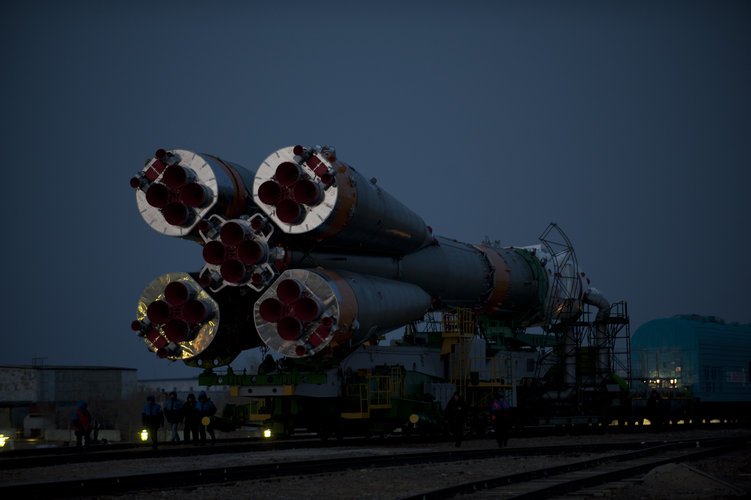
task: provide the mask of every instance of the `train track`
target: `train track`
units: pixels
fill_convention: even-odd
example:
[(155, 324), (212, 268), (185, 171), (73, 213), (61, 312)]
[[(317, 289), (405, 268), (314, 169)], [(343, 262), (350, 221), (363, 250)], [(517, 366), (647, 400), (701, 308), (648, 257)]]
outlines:
[(153, 450), (149, 444), (130, 443), (93, 445), (84, 450), (70, 447), (40, 448), (7, 451), (0, 453), (0, 470), (5, 470), (52, 466), (64, 464), (95, 462), (114, 460), (147, 459), (157, 456), (163, 458), (176, 458), (200, 455), (216, 455), (220, 454), (297, 449), (313, 449), (372, 446), (381, 447), (408, 445), (424, 445), (446, 442), (445, 436), (392, 436), (375, 439), (361, 438), (349, 438), (330, 440), (322, 440), (316, 436), (279, 440), (270, 440), (250, 438), (218, 439), (216, 443), (199, 446), (192, 444), (162, 442), (158, 450)]
[[(175, 444), (162, 441), (158, 456), (185, 457), (199, 455), (208, 455), (232, 452), (278, 450), (294, 448), (331, 448), (347, 446), (383, 446), (433, 444), (447, 441), (444, 435), (416, 435), (408, 436), (397, 434), (375, 439), (371, 438), (353, 437), (339, 439), (321, 440), (317, 435), (301, 436), (285, 439), (234, 438), (217, 440), (215, 446), (198, 447), (191, 444)], [(86, 452), (68, 446), (56, 447), (33, 448), (0, 452), (0, 470), (52, 466), (60, 464), (85, 463), (106, 460), (122, 460), (153, 457), (154, 453), (149, 444), (133, 443), (109, 443), (92, 445)], [(568, 427), (556, 427), (554, 428), (525, 428), (514, 433), (513, 439), (543, 437), (604, 434), (600, 429)], [(624, 429), (608, 429), (608, 434), (637, 434), (652, 437), (647, 431), (638, 428)], [(488, 436), (465, 436), (465, 441), (488, 439)], [(670, 433), (661, 434), (669, 437)]]
[(131, 444), (107, 445), (94, 445), (84, 450), (69, 447), (17, 450), (0, 454), (0, 468), (5, 470), (38, 467), (46, 467), (64, 464), (82, 463), (114, 460), (147, 459), (157, 456), (165, 458), (170, 457), (178, 458), (199, 455), (210, 455), (234, 452), (239, 453), (247, 451), (279, 450), (295, 447), (308, 447), (312, 448), (329, 446), (317, 440), (275, 441), (241, 440), (233, 441), (220, 440), (214, 445), (198, 446), (191, 444), (183, 444), (161, 443), (159, 450), (153, 450), (150, 445)]
[[(511, 492), (520, 498), (543, 497), (549, 492), (557, 495), (563, 492), (638, 474), (664, 463), (703, 458), (711, 454), (726, 453), (747, 445), (747, 441), (735, 439), (731, 441), (709, 440), (700, 442), (701, 448), (696, 449), (696, 442), (648, 443), (604, 443), (581, 446), (565, 446), (447, 451), (373, 456), (374, 455), (225, 467), (206, 467), (198, 469), (146, 474), (113, 474), (105, 477), (0, 485), (0, 497), (5, 498), (57, 498), (123, 494), (151, 490), (166, 490), (298, 476), (332, 474), (343, 471), (366, 470), (388, 467), (403, 468), (420, 464), (485, 460), (500, 457), (549, 456), (620, 451), (614, 455), (521, 473), (459, 484), (406, 497), (410, 499), (427, 499), (448, 498), (460, 494), (480, 492), (502, 487), (504, 492)], [(586, 475), (572, 480), (571, 474), (577, 471), (587, 471)], [(555, 484), (546, 482), (557, 476), (563, 479)], [(494, 497), (499, 497), (498, 490), (493, 490)]]
[[(167, 489), (236, 481), (245, 481), (297, 475), (333, 473), (338, 471), (379, 467), (398, 467), (420, 464), (477, 460), (506, 456), (556, 455), (566, 453), (595, 453), (618, 449), (631, 449), (650, 446), (638, 443), (619, 443), (615, 444), (591, 444), (579, 446), (551, 446), (511, 449), (456, 450), (441, 452), (407, 453), (394, 455), (334, 458), (323, 460), (311, 460), (282, 463), (226, 467), (209, 467), (193, 470), (182, 470), (177, 472), (133, 475), (115, 475), (107, 477), (0, 486), (0, 498), (37, 498), (109, 494), (148, 489)], [(53, 455), (40, 463), (40, 457), (26, 457), (20, 462), (7, 462), (3, 465), (13, 465), (17, 467), (36, 467), (64, 464), (76, 459), (99, 460), (114, 460), (154, 458), (167, 459), (176, 457), (181, 452), (196, 454), (235, 454), (242, 450), (258, 450), (247, 446), (218, 446), (195, 448), (188, 450), (173, 449), (155, 452), (148, 450), (141, 450), (100, 454), (90, 453), (74, 455)]]
[(657, 467), (672, 463), (697, 460), (730, 453), (748, 448), (749, 440), (726, 439), (689, 442), (667, 443), (629, 452), (547, 468), (464, 483), (403, 497), (399, 500), (435, 500), (453, 498), (460, 495), (467, 500), (475, 500), (487, 498), (532, 499), (559, 497), (588, 488), (618, 481), (643, 474)]
[[(314, 438), (276, 441), (244, 440), (218, 440), (216, 444), (204, 446), (164, 443), (155, 451), (149, 445), (135, 444), (124, 444), (93, 446), (85, 450), (67, 447), (18, 450), (0, 453), (0, 470), (6, 470), (45, 467), (68, 464), (124, 460), (139, 460), (157, 457), (164, 458), (175, 458), (205, 455), (297, 449), (312, 449), (354, 447), (390, 447), (408, 445), (428, 445), (446, 442), (446, 438), (410, 438), (390, 437), (376, 440), (360, 438), (323, 441)], [(598, 452), (616, 449), (632, 449), (636, 446), (648, 446), (651, 441), (643, 441), (637, 444), (627, 442), (612, 444), (600, 444), (596, 443), (576, 446), (536, 446), (515, 452), (529, 454), (557, 454), (564, 450), (569, 451), (573, 449), (583, 452)], [(654, 444), (663, 443), (665, 440), (657, 440)], [(495, 454), (497, 450), (491, 450), (490, 454)], [(467, 439), (465, 443), (473, 440)]]

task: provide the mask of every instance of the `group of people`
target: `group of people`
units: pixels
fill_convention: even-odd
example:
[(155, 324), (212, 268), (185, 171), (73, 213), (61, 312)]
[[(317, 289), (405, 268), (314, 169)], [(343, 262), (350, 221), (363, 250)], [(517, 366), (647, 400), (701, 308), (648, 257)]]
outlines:
[[(147, 429), (154, 449), (158, 448), (158, 431), (164, 424), (165, 418), (171, 429), (171, 442), (176, 443), (180, 442), (179, 427), (183, 422), (183, 439), (185, 443), (205, 444), (207, 432), (213, 445), (216, 439), (214, 431), (213, 418), (218, 409), (204, 391), (199, 392), (198, 399), (190, 393), (185, 402), (177, 398), (176, 392), (171, 391), (163, 409), (155, 400), (154, 394), (146, 397), (147, 402), (142, 411), (142, 423)], [(490, 409), (491, 421), (499, 447), (507, 446), (509, 430), (511, 423), (508, 404), (503, 391), (498, 391)], [(466, 416), (465, 405), (457, 391), (446, 405), (445, 414), (449, 432), (454, 436), (457, 447), (461, 446)], [(72, 425), (75, 432), (78, 447), (89, 444), (91, 428), (91, 417), (88, 411), (86, 402), (81, 401), (73, 416)]]
[[(508, 445), (508, 440), (511, 423), (510, 407), (508, 403), (505, 399), (505, 395), (503, 391), (498, 391), (495, 398), (491, 404), (490, 411), (491, 423), (493, 427), (496, 440), (499, 447), (503, 447)], [(444, 411), (449, 433), (455, 438), (455, 447), (460, 447), (463, 438), (466, 416), (465, 404), (457, 391), (448, 402)]]
[(171, 429), (171, 442), (176, 443), (180, 442), (178, 428), (183, 422), (183, 439), (185, 443), (206, 444), (206, 434), (209, 433), (212, 445), (216, 440), (214, 431), (213, 418), (217, 410), (215, 405), (204, 391), (199, 392), (198, 399), (193, 394), (189, 394), (185, 402), (177, 398), (177, 393), (172, 391), (163, 409), (157, 402), (152, 394), (147, 397), (147, 402), (142, 411), (142, 423), (147, 429), (154, 449), (158, 449), (158, 431), (164, 424), (165, 418)]

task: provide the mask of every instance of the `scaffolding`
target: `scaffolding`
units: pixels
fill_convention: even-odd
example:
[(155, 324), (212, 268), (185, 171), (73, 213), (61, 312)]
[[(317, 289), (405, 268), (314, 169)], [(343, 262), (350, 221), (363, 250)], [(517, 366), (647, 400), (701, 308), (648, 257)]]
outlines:
[[(481, 407), (489, 406), (497, 390), (513, 391), (514, 385), (512, 365), (511, 359), (507, 356), (497, 355), (493, 357), (479, 356), (473, 356), (473, 344), (476, 338), (477, 328), (475, 313), (469, 309), (456, 308), (442, 314), (442, 344), (441, 352), (444, 356), (448, 356), (448, 382), (456, 387), (457, 392), (472, 406)], [(513, 400), (511, 393), (509, 399)]]
[(375, 375), (371, 373), (366, 374), (361, 382), (346, 384), (346, 396), (355, 402), (356, 407), (351, 411), (341, 413), (341, 417), (345, 419), (363, 419), (370, 418), (373, 410), (387, 410), (392, 408), (394, 398), (403, 398), (405, 393), (404, 378), (404, 369), (399, 366), (391, 366), (389, 375)]
[[(553, 366), (558, 365), (565, 371), (567, 362), (576, 361), (571, 365), (575, 371), (568, 385), (578, 387), (596, 385), (598, 382), (592, 368), (587, 368), (593, 361), (598, 349), (607, 349), (607, 367), (602, 367), (604, 371), (630, 383), (631, 376), (630, 351), (630, 323), (626, 301), (619, 301), (610, 305), (607, 317), (598, 321), (592, 320), (593, 312), (589, 304), (584, 304), (581, 315), (578, 320), (559, 325), (547, 335), (554, 335), (557, 348), (540, 349), (537, 364), (536, 378), (541, 380)], [(605, 338), (598, 344), (597, 337), (597, 328), (604, 328)]]
[(472, 310), (459, 308), (442, 313), (442, 327), (441, 356), (449, 355), (448, 374), (449, 383), (455, 384), (460, 394), (465, 394), (470, 371), (472, 345), (476, 330), (475, 316)]

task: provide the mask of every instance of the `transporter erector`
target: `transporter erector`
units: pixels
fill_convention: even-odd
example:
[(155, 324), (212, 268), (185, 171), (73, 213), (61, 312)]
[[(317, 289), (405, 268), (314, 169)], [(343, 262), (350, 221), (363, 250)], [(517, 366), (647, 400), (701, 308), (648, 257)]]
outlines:
[[(584, 377), (591, 386), (606, 383), (614, 371), (614, 342), (618, 326), (628, 322), (624, 303), (611, 304), (578, 267), (572, 246), (558, 226), (551, 223), (535, 246), (503, 247), (489, 242), (470, 244), (435, 235), (422, 218), (339, 157), (331, 146), (281, 148), (268, 156), (254, 172), (215, 156), (182, 150), (158, 150), (131, 182), (141, 216), (151, 228), (166, 235), (191, 240), (201, 245), (204, 264), (198, 272), (170, 272), (155, 279), (142, 291), (132, 328), (158, 357), (204, 368), (201, 382), (231, 385), (240, 397), (290, 399), (298, 408), (293, 413), (304, 413), (307, 398), (350, 399), (327, 414), (324, 422), (368, 417), (377, 409), (393, 410), (395, 397), (403, 402), (418, 393), (426, 403), (410, 405), (410, 420), (430, 420), (430, 408), (450, 397), (442, 392), (457, 390), (467, 393), (469, 386), (508, 390), (516, 398), (516, 381), (507, 347), (533, 346), (536, 366), (542, 365), (541, 347), (555, 358), (563, 383), (539, 396), (565, 401)], [(241, 351), (258, 347), (268, 356), (259, 375), (215, 374), (213, 369), (229, 364)], [(418, 332), (413, 326), (427, 315), (442, 314), (440, 335)], [(406, 325), (406, 336), (391, 346), (377, 346), (379, 336)], [(254, 420), (273, 420), (276, 402), (260, 399)], [(583, 342), (581, 326), (589, 328), (588, 357), (591, 370), (577, 368)], [(526, 334), (529, 327), (541, 327), (542, 335)], [(584, 318), (590, 306), (597, 311), (594, 319)]]

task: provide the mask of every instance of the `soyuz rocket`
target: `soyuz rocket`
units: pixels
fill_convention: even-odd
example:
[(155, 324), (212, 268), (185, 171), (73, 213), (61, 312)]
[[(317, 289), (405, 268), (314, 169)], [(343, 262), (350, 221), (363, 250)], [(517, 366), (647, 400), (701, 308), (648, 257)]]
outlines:
[(212, 155), (180, 150), (158, 150), (129, 182), (135, 191), (138, 208), (147, 224), (162, 234), (194, 241), (202, 246), (203, 266), (198, 272), (172, 272), (154, 279), (141, 294), (132, 328), (158, 357), (201, 367), (228, 365), (241, 351), (264, 345), (281, 356), (325, 361), (343, 358), (358, 346), (407, 323), (423, 319), (427, 312), (459, 307), (468, 308), (517, 329), (538, 325), (548, 328), (574, 320), (580, 313), (582, 301), (596, 306), (605, 315), (609, 305), (600, 292), (592, 288), (574, 260), (566, 260), (547, 245), (502, 248), (488, 244), (469, 244), (435, 235), (423, 219), (347, 163), (340, 160), (332, 146), (295, 146), (281, 148), (267, 157), (255, 172)]

